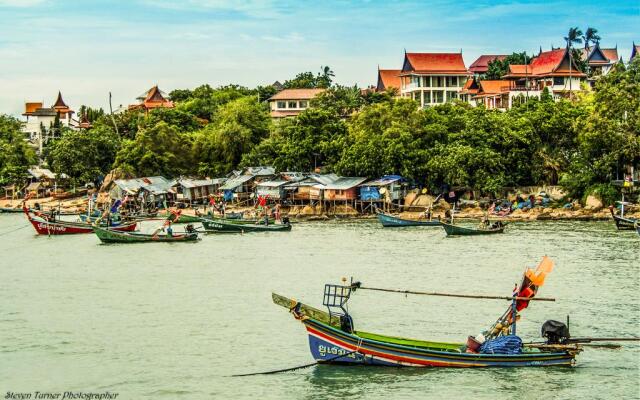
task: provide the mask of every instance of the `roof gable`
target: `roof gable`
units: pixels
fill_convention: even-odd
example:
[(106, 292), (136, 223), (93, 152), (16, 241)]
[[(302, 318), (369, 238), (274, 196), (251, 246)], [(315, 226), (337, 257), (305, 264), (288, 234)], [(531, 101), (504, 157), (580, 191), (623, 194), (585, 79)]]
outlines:
[(395, 88), (399, 89), (401, 84), (399, 75), (401, 72), (401, 70), (379, 69), (378, 72), (378, 79), (376, 89), (378, 91), (383, 91), (390, 88)]
[(530, 64), (526, 65), (518, 64), (511, 64), (509, 67), (509, 73), (507, 76), (515, 77), (528, 75), (533, 76), (563, 75), (571, 73), (577, 77), (584, 75), (577, 67), (573, 59), (570, 67), (569, 54), (567, 49), (556, 49), (550, 51), (542, 52), (537, 56), (532, 59)]
[(475, 73), (482, 73), (487, 72), (489, 63), (497, 59), (499, 60), (503, 60), (508, 56), (504, 55), (482, 55), (472, 63), (469, 68), (469, 71)]
[(510, 85), (510, 82), (506, 80), (482, 80), (478, 82), (480, 87), (479, 95), (488, 94), (498, 94), (503, 93), (504, 89), (508, 89)]
[(309, 89), (285, 89), (277, 93), (268, 100), (309, 100), (313, 98), (326, 90), (322, 88), (311, 88)]
[(431, 73), (440, 73), (445, 74), (449, 73), (456, 74), (464, 74), (468, 73), (461, 53), (406, 53), (402, 72)]

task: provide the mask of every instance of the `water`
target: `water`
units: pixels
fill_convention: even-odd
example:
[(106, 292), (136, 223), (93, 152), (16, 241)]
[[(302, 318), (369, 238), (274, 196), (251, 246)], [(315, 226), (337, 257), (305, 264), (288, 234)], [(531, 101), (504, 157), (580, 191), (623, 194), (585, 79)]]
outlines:
[[(312, 362), (304, 329), (282, 308), (271, 304), (271, 291), (299, 299), (310, 305), (321, 306), (323, 284), (352, 276), (370, 286), (406, 289), (509, 295), (525, 266), (534, 266), (544, 254), (553, 258), (557, 265), (538, 295), (558, 298), (554, 303), (533, 302), (525, 312), (517, 332), (526, 340), (538, 340), (540, 327), (546, 319), (563, 320), (570, 313), (573, 336), (640, 336), (640, 240), (634, 232), (616, 232), (611, 223), (559, 222), (513, 224), (503, 236), (445, 238), (441, 228), (382, 229), (373, 221), (298, 223), (291, 232), (206, 236), (199, 244), (160, 244), (100, 245), (95, 236), (36, 237), (31, 227), (16, 230), (27, 223), (22, 215), (4, 215), (0, 217), (0, 252), (3, 256), (0, 271), (0, 392), (73, 391), (120, 393), (118, 399), (152, 399), (250, 398), (273, 399), (384, 398), (565, 399), (640, 398), (640, 346), (631, 343), (622, 350), (585, 349), (575, 368), (454, 370), (450, 369), (409, 369), (318, 366), (284, 374), (235, 378), (228, 375), (284, 368)], [(358, 329), (394, 335), (459, 342), (489, 326), (505, 309), (506, 302), (408, 296), (360, 291), (353, 296), (349, 306)]]

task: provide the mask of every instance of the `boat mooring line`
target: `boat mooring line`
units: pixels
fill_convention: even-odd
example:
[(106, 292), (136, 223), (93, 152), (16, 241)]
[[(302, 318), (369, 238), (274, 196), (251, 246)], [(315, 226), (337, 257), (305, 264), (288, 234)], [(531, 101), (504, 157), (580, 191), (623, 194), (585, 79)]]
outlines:
[(23, 226), (18, 228), (5, 232), (0, 233), (0, 236), (4, 236), (5, 235), (19, 230), (25, 228), (29, 226), (30, 225), (25, 225)]
[[(267, 375), (286, 372), (307, 368), (316, 365), (320, 363), (317, 360), (316, 362), (290, 368), (261, 372), (244, 374), (240, 374), (230, 375), (230, 377), (241, 377), (261, 375)], [(358, 349), (353, 351), (349, 352), (330, 358), (322, 363), (330, 363), (335, 360), (345, 357), (358, 352)]]

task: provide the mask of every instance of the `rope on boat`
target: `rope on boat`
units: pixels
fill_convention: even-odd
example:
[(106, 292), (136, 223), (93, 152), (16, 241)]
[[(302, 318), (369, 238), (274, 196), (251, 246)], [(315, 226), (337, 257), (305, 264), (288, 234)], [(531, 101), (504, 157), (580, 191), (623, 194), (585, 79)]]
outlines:
[(367, 290), (406, 294), (424, 295), (433, 296), (455, 297), (460, 298), (483, 299), (510, 300), (509, 301), (517, 300), (534, 301), (555, 301), (555, 298), (536, 297), (530, 298), (531, 297), (505, 296), (474, 295), (466, 294), (438, 293), (439, 292), (427, 292), (404, 290), (400, 290), (380, 288), (366, 287), (361, 286), (356, 288), (359, 290)]
[(5, 232), (0, 233), (0, 236), (3, 236), (10, 233), (17, 231), (21, 229), (23, 229), (29, 226), (30, 225), (25, 225), (23, 226), (18, 228)]
[[(240, 374), (231, 375), (231, 377), (241, 377), (261, 375), (267, 375), (280, 373), (292, 371), (311, 367), (320, 363), (316, 360), (315, 362), (308, 364), (303, 365), (290, 368), (261, 372), (254, 373)], [(356, 350), (339, 355), (336, 356), (323, 361), (323, 363), (330, 363), (340, 358), (346, 357), (357, 352), (358, 352), (359, 346)]]

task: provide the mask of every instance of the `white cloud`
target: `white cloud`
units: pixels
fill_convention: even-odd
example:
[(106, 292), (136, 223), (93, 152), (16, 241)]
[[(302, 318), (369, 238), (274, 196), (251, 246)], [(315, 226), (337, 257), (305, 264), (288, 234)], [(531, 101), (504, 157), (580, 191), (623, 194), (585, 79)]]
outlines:
[(26, 8), (36, 6), (45, 3), (45, 0), (0, 0), (0, 7), (13, 7)]

